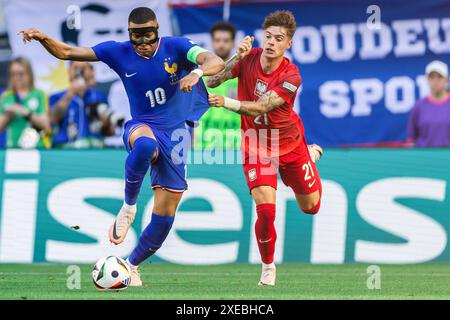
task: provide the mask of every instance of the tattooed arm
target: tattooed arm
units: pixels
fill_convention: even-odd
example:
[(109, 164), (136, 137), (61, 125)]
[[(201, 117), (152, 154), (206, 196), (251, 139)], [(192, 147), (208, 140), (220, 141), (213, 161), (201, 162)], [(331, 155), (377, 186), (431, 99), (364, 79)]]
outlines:
[(242, 101), (242, 102), (232, 99), (218, 95), (210, 94), (208, 100), (210, 105), (216, 107), (224, 106), (227, 109), (243, 115), (251, 116), (255, 117), (263, 114), (268, 112), (285, 103), (285, 100), (278, 95), (275, 91), (271, 90), (261, 96), (259, 100), (254, 102), (248, 101)]
[(285, 100), (278, 95), (275, 91), (271, 90), (266, 93), (262, 95), (258, 101), (254, 102), (248, 101), (244, 101), (240, 103), (240, 108), (237, 113), (250, 116), (258, 116), (268, 112), (285, 103)]
[(233, 78), (231, 71), (235, 65), (250, 53), (254, 39), (254, 36), (247, 36), (239, 43), (236, 54), (231, 57), (225, 64), (225, 69), (215, 75), (208, 78), (206, 85), (210, 88), (214, 88), (218, 86), (222, 83), (228, 80)]
[(222, 83), (228, 80), (233, 78), (233, 76), (231, 72), (231, 69), (236, 65), (239, 60), (238, 56), (237, 55), (233, 55), (233, 57), (228, 60), (225, 64), (225, 69), (213, 76), (208, 77), (206, 84), (209, 88), (215, 88), (221, 84)]

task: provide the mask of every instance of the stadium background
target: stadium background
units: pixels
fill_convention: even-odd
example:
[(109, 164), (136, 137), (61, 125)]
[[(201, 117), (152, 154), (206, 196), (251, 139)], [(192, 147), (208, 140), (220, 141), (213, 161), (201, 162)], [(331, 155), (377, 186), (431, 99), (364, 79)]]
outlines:
[[(163, 35), (186, 35), (209, 49), (209, 26), (227, 15), (239, 30), (237, 41), (246, 34), (255, 34), (258, 44), (262, 34), (260, 25), (265, 14), (276, 9), (288, 9), (294, 12), (300, 26), (289, 55), (299, 67), (305, 81), (296, 106), (303, 119), (309, 141), (329, 148), (318, 166), (325, 184), (321, 213), (313, 218), (299, 213), (292, 192), (280, 184), (277, 203), (277, 262), (345, 263), (350, 262), (377, 263), (417, 263), (433, 261), (450, 261), (450, 250), (447, 239), (450, 228), (449, 182), (450, 178), (450, 149), (372, 149), (355, 147), (377, 146), (402, 147), (405, 136), (407, 115), (416, 100), (427, 94), (424, 73), (425, 64), (437, 58), (450, 63), (450, 4), (445, 0), (415, 1), (413, 5), (405, 5), (405, 1), (380, 1), (382, 26), (370, 33), (366, 27), (368, 1), (232, 1), (229, 9), (213, 1), (75, 1), (81, 10), (81, 29), (79, 33), (66, 34), (63, 27), (68, 15), (67, 9), (74, 1), (53, 1), (11, 0), (2, 2), (0, 85), (5, 86), (7, 61), (13, 56), (23, 55), (31, 59), (39, 87), (50, 93), (66, 87), (68, 82), (64, 64), (51, 57), (36, 43), (24, 46), (16, 33), (21, 28), (33, 26), (59, 39), (87, 47), (106, 40), (126, 40), (126, 19), (131, 8), (145, 4), (156, 10)], [(139, 197), (137, 218), (126, 242), (118, 248), (108, 244), (107, 231), (122, 201), (124, 150), (6, 150), (0, 152), (0, 216), (0, 262), (92, 262), (106, 254), (127, 255), (135, 244), (138, 235), (150, 216), (152, 194), (148, 187)], [(239, 164), (202, 164), (188, 166), (189, 189), (182, 200), (173, 231), (155, 259), (180, 264), (221, 264), (235, 262), (259, 263), (258, 254), (253, 234), (255, 211)], [(112, 71), (100, 63), (95, 63), (97, 82), (108, 95), (111, 106), (127, 103), (120, 83)], [(208, 152), (196, 150), (193, 155), (204, 156)], [(345, 36), (341, 39), (332, 37), (339, 33)], [(148, 176), (143, 185), (149, 185)]]

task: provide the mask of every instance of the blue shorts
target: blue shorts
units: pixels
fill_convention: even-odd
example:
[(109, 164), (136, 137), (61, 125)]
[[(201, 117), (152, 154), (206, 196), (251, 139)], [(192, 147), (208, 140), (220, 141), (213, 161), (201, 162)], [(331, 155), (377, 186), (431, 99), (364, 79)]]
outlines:
[(131, 152), (131, 147), (129, 143), (129, 137), (134, 130), (142, 126), (148, 126), (152, 131), (158, 144), (156, 159), (153, 159), (150, 171), (150, 176), (152, 188), (162, 188), (174, 192), (183, 192), (187, 189), (186, 174), (186, 154), (191, 142), (184, 140), (188, 140), (186, 135), (183, 139), (177, 140), (178, 131), (183, 133), (187, 130), (183, 127), (166, 130), (154, 129), (149, 124), (144, 121), (139, 120), (130, 120), (125, 123), (124, 128), (123, 141), (128, 152)]

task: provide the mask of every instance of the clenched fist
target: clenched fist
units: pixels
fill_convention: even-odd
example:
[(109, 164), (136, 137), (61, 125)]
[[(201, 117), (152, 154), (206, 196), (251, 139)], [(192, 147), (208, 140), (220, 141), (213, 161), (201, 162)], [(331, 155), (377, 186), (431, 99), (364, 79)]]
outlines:
[(240, 41), (238, 45), (236, 54), (238, 59), (241, 60), (250, 53), (254, 41), (254, 37), (252, 36), (246, 36)]
[(209, 94), (208, 97), (208, 101), (211, 106), (216, 107), (222, 107), (224, 104), (224, 97), (219, 95), (213, 94)]
[(180, 80), (180, 88), (183, 92), (188, 93), (192, 91), (193, 86), (197, 84), (199, 80), (199, 76), (196, 74), (191, 72)]

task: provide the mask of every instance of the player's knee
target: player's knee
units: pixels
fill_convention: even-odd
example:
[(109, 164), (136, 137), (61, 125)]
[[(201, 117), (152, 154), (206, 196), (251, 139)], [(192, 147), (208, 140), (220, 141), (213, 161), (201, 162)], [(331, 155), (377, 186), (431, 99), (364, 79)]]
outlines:
[(133, 150), (139, 157), (142, 161), (150, 161), (152, 158), (155, 152), (157, 147), (157, 143), (155, 139), (144, 136), (143, 137), (139, 137), (134, 143)]
[(315, 203), (308, 203), (306, 204), (302, 207), (301, 208), (302, 211), (307, 214), (314, 215), (318, 213), (320, 209), (321, 203), (321, 199), (320, 199)]
[(276, 211), (275, 209), (276, 207), (274, 203), (264, 203), (262, 204), (258, 204), (256, 207), (257, 215), (257, 219), (266, 224), (273, 224), (275, 220)]

